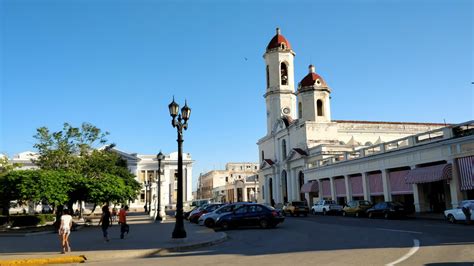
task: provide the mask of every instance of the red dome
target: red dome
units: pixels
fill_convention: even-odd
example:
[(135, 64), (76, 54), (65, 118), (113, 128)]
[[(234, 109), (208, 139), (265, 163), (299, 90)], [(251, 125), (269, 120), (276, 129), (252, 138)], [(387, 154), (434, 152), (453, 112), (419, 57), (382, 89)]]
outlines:
[(315, 73), (314, 66), (312, 65), (309, 66), (310, 71), (301, 81), (299, 85), (302, 87), (312, 86), (316, 84), (317, 86), (322, 87), (327, 87), (327, 85), (323, 79), (322, 78), (322, 77)]
[(283, 49), (287, 50), (291, 50), (291, 46), (290, 44), (283, 35), (280, 34), (280, 30), (278, 27), (276, 30), (277, 33), (276, 34), (271, 40), (267, 46), (267, 50), (269, 50), (277, 48), (281, 48), (281, 45), (284, 44), (285, 48)]

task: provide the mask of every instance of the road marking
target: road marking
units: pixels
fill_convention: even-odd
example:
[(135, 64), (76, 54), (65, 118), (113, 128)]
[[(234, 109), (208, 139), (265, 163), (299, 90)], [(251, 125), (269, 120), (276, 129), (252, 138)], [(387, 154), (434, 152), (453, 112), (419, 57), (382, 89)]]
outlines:
[(389, 229), (381, 228), (377, 228), (377, 230), (391, 231), (396, 232), (410, 233), (417, 234), (424, 234), (421, 232), (413, 231), (399, 230)]
[(420, 241), (417, 239), (413, 239), (414, 245), (409, 251), (409, 252), (397, 260), (393, 262), (386, 264), (386, 266), (393, 266), (407, 259), (411, 256), (415, 254), (419, 249), (420, 245)]

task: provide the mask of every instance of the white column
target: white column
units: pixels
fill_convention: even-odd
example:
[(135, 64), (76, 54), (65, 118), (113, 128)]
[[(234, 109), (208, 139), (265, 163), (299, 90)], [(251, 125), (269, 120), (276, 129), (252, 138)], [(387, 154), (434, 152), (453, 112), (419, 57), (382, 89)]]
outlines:
[(344, 176), (345, 181), (346, 193), (346, 202), (348, 202), (352, 200), (352, 191), (349, 180), (349, 176), (347, 175)]
[[(145, 204), (147, 207), (148, 209), (147, 201), (148, 203), (148, 192), (146, 184), (145, 186)], [(144, 182), (148, 182), (148, 170), (143, 170), (145, 171), (144, 178)]]
[(462, 193), (460, 189), (460, 178), (458, 165), (456, 164), (454, 160), (451, 160), (447, 162), (452, 164), (452, 178), (449, 182), (451, 201), (452, 208), (457, 208), (459, 204), (459, 203), (462, 199)]
[(421, 212), (420, 200), (419, 196), (418, 185), (416, 184), (412, 184), (413, 195), (414, 197), (414, 202), (415, 212)]
[(334, 178), (335, 177), (330, 177), (330, 182), (331, 194), (332, 200), (336, 200), (335, 201), (337, 200), (336, 193)]
[(238, 200), (237, 187), (236, 189), (235, 184), (233, 184), (234, 188), (233, 186), (233, 191), (234, 193), (232, 201), (235, 202), (239, 201)]
[(248, 198), (247, 187), (244, 183), (243, 190), (243, 201), (246, 202), (248, 201)]
[(390, 201), (392, 200), (390, 187), (388, 170), (386, 169), (382, 169), (382, 182), (383, 186), (384, 200), (386, 201)]
[(370, 190), (369, 186), (368, 177), (366, 172), (363, 172), (362, 175), (362, 183), (364, 198), (364, 200), (370, 201)]
[(299, 185), (299, 174), (300, 170), (299, 169), (295, 169), (293, 174), (294, 176), (294, 196), (293, 200), (295, 200), (299, 201), (300, 199), (300, 193), (301, 187)]
[(274, 177), (274, 186), (275, 188), (273, 192), (274, 192), (274, 199), (276, 204), (281, 203), (282, 201), (280, 195), (281, 197), (281, 185), (280, 174), (276, 174)]

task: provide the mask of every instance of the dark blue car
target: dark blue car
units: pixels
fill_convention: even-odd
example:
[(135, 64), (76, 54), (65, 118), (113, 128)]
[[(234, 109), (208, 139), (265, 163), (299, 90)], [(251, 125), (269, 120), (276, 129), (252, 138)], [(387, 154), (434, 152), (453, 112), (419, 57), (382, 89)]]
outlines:
[(228, 214), (225, 214), (217, 218), (216, 222), (216, 226), (226, 230), (232, 227), (245, 226), (259, 226), (262, 228), (272, 228), (283, 222), (285, 218), (277, 211), (274, 208), (260, 204), (249, 204), (239, 208)]

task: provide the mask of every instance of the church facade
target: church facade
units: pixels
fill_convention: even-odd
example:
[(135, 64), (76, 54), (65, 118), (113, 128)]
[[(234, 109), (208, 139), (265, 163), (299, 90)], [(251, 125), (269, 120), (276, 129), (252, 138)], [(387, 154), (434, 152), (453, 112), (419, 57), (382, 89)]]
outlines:
[(266, 90), (264, 96), (266, 104), (267, 132), (257, 143), (259, 150), (260, 168), (258, 172), (258, 178), (260, 186), (259, 201), (267, 203), (283, 203), (293, 200), (307, 200), (301, 189), (305, 182), (304, 170), (316, 162), (331, 157), (344, 157), (358, 149), (440, 128), (446, 125), (433, 123), (387, 122), (340, 120), (331, 120), (331, 95), (332, 89), (316, 71), (314, 66), (310, 65), (306, 76), (301, 78), (295, 87), (294, 66), (295, 53), (292, 49), (290, 42), (277, 29), (276, 34), (270, 41), (266, 48), (264, 55), (266, 74)]

